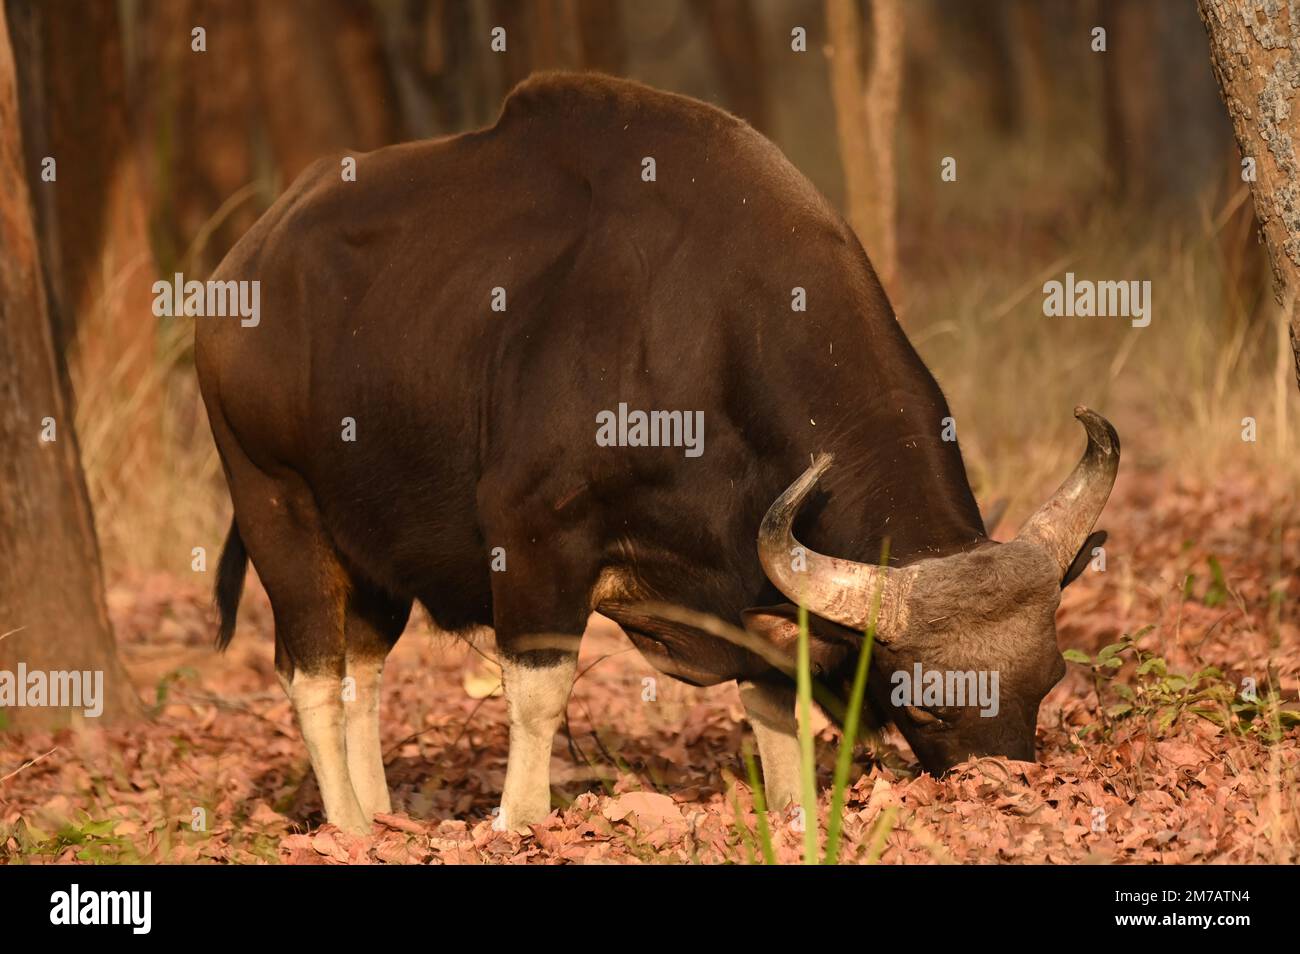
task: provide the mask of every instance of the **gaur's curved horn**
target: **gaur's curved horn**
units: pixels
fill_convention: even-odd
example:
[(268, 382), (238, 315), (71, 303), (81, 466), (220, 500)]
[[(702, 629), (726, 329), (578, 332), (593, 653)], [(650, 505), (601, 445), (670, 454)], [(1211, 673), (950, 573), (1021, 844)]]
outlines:
[(1120, 444), (1117, 432), (1107, 420), (1087, 407), (1077, 406), (1074, 414), (1087, 431), (1087, 446), (1076, 468), (1048, 501), (1027, 520), (1016, 539), (1033, 542), (1048, 551), (1064, 574), (1083, 545), (1107, 500), (1115, 480), (1119, 466)]
[(832, 462), (831, 454), (820, 454), (809, 468), (776, 499), (767, 512), (760, 526), (758, 544), (760, 561), (769, 580), (792, 602), (806, 606), (809, 612), (847, 627), (865, 631), (872, 616), (872, 608), (878, 592), (881, 599), (877, 625), (877, 639), (887, 643), (898, 595), (898, 571), (824, 555), (803, 546), (793, 536), (792, 523), (807, 495)]

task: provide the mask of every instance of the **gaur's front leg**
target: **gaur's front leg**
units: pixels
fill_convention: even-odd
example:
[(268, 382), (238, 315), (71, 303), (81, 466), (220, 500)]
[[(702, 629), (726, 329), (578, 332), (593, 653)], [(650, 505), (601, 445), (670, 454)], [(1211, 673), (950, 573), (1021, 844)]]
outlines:
[(783, 811), (788, 805), (798, 802), (800, 785), (800, 757), (795, 714), (795, 694), (793, 686), (775, 681), (740, 681), (739, 686), (741, 699), (758, 744), (767, 803), (770, 810)]
[(576, 669), (578, 638), (569, 637), (575, 648), (571, 651), (544, 650), (502, 655), (503, 684), (510, 718), (510, 737), (507, 770), (498, 823), (499, 827), (521, 830), (544, 819), (551, 811), (550, 778), (549, 774), (554, 735), (563, 720)]

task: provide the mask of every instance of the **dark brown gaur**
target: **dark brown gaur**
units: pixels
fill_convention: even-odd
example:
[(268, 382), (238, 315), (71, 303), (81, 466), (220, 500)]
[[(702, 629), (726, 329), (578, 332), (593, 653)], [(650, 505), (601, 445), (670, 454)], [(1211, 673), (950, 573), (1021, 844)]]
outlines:
[[(522, 828), (550, 812), (549, 760), (574, 677), (578, 645), (593, 610), (613, 619), (660, 670), (699, 686), (735, 680), (756, 735), (771, 803), (781, 807), (799, 789), (792, 679), (799, 599), (811, 606), (811, 656), (820, 682), (846, 698), (873, 584), (884, 583), (882, 630), (871, 672), (869, 717), (897, 722), (925, 767), (938, 772), (974, 753), (1033, 759), (1037, 706), (1064, 670), (1053, 623), (1061, 587), (1076, 575), (1118, 461), (1118, 440), (1098, 416), (1080, 413), (1091, 439), (1084, 464), (1012, 543), (989, 541), (956, 442), (940, 438), (949, 409), (940, 388), (903, 333), (851, 227), (773, 145), (737, 118), (697, 101), (599, 75), (534, 76), (512, 91), (491, 128), (354, 155), (356, 179), (340, 177), (340, 156), (326, 157), (302, 174), (228, 254), (211, 280), (260, 282), (261, 322), (196, 319), (195, 367), (235, 510), (216, 585), (223, 646), (232, 638), (246, 565), (253, 562), (275, 610), (276, 668), (294, 704), (330, 821), (357, 831), (390, 805), (380, 742), (379, 700), (381, 667), (417, 600), (443, 631), (491, 627), (503, 668), (511, 731), (500, 824)], [(994, 718), (966, 706), (893, 702), (890, 678), (912, 667), (997, 674), (1001, 702)], [(700, 414), (704, 440), (698, 457), (673, 446), (614, 446), (596, 441), (598, 417), (620, 407)], [(795, 533), (809, 545), (805, 573), (786, 572)], [(793, 288), (804, 290), (806, 308), (791, 308)], [(889, 569), (875, 569), (888, 540)]]

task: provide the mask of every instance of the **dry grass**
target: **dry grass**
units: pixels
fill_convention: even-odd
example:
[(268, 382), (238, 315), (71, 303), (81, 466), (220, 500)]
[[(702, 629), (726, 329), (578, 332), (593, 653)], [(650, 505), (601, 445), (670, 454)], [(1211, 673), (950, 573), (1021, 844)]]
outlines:
[[(1065, 475), (1083, 444), (1072, 408), (1081, 402), (1100, 410), (1114, 422), (1123, 440), (1126, 466), (1158, 467), (1203, 477), (1232, 469), (1262, 469), (1297, 476), (1297, 466), (1284, 452), (1296, 442), (1297, 421), (1286, 412), (1294, 386), (1289, 347), (1279, 355), (1279, 308), (1265, 300), (1251, 317), (1231, 298), (1214, 235), (1188, 234), (1184, 223), (1170, 222), (1147, 232), (1112, 213), (1101, 213), (1071, 238), (1038, 244), (1031, 255), (1009, 249), (997, 258), (927, 264), (924, 275), (912, 284), (904, 324), (949, 396), (972, 481), (981, 497), (1012, 496), (1012, 513), (1023, 515)], [(1137, 329), (1125, 318), (1045, 317), (1042, 284), (1069, 271), (1079, 279), (1151, 281), (1151, 325)], [(1256, 418), (1257, 441), (1250, 444), (1242, 439), (1244, 417)]]

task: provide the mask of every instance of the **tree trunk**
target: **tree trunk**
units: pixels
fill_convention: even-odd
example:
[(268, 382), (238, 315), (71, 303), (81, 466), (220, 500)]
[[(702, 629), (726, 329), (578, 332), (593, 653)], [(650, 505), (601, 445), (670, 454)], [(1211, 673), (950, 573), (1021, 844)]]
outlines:
[(577, 0), (577, 18), (579, 26), (582, 51), (582, 61), (585, 68), (620, 76), (626, 71), (627, 41), (623, 26), (621, 5), (613, 0)]
[(1165, 108), (1158, 59), (1159, 49), (1156, 34), (1157, 18), (1162, 14), (1146, 0), (1105, 0), (1101, 8), (1102, 21), (1106, 30), (1107, 52), (1098, 55), (1097, 62), (1103, 73), (1104, 105), (1107, 157), (1111, 189), (1118, 197), (1148, 201), (1162, 194), (1162, 178), (1170, 174), (1159, 166), (1159, 140)]
[(507, 33), (507, 53), (503, 56), (494, 55), (501, 73), (503, 91), (507, 91), (533, 72), (543, 70), (596, 70), (620, 74), (625, 64), (627, 52), (620, 7), (611, 0), (492, 0), (489, 8), (492, 25), (505, 28)]
[(751, 0), (692, 0), (691, 7), (696, 21), (704, 25), (712, 64), (721, 82), (723, 94), (722, 100), (726, 107), (765, 134), (771, 134), (766, 77), (766, 59), (757, 10)]
[(829, 68), (836, 119), (837, 135), (842, 171), (845, 180), (846, 216), (865, 246), (871, 225), (871, 180), (867, 164), (868, 144), (865, 117), (861, 107), (862, 78), (861, 23), (856, 0), (827, 0), (826, 17), (830, 41), (827, 50), (830, 61)]
[(873, 0), (871, 7), (871, 60), (863, 82), (862, 23), (855, 0), (827, 0), (826, 6), (831, 58), (830, 70), (842, 167), (846, 185), (848, 218), (869, 255), (884, 288), (897, 305), (898, 296), (896, 130), (901, 87), (903, 18), (899, 0)]
[(257, 65), (261, 94), (261, 109), (279, 169), (281, 190), (287, 187), (305, 167), (324, 154), (339, 149), (372, 150), (397, 141), (397, 99), (389, 86), (378, 20), (369, 8), (352, 0), (278, 0), (254, 5), (253, 29), (259, 52)]
[(863, 97), (875, 197), (875, 247), (877, 267), (886, 290), (897, 307), (900, 290), (897, 235), (897, 119), (900, 105), (903, 62), (903, 19), (901, 0), (871, 0), (870, 46), (871, 56)]
[(1048, 60), (1046, 40), (1048, 33), (1040, 0), (1016, 0), (1007, 11), (1009, 50), (1013, 60), (1016, 82), (1015, 124), (1018, 132), (1045, 129), (1050, 118), (1054, 78), (1052, 67)]
[[(107, 616), (96, 538), (65, 386), (62, 381), (49, 318), (39, 250), (25, 172), (16, 72), (5, 14), (0, 9), (0, 180), (7, 184), (0, 198), (0, 342), (0, 501), (0, 669), (17, 676), (20, 663), (29, 671), (90, 671), (103, 673), (103, 716), (112, 717), (138, 713), (140, 704), (119, 662)], [(8, 727), (66, 724), (77, 719), (89, 703), (79, 708), (7, 706), (2, 714)], [(45, 418), (53, 421), (55, 441), (41, 441)]]
[(1300, 137), (1300, 62), (1295, 53), (1295, 24), (1300, 18), (1300, 0), (1269, 4), (1249, 3), (1242, 0), (1198, 0), (1198, 7), (1209, 36), (1212, 66), (1229, 114), (1243, 159), (1253, 160), (1255, 177), (1249, 184), (1273, 270), (1275, 294), (1279, 302), (1290, 309), (1290, 336), (1298, 387), (1300, 383), (1300, 316), (1294, 306), (1300, 289), (1300, 158), (1297, 154), (1297, 141)]
[(57, 245), (57, 256), (45, 262), (58, 301), (51, 315), (57, 345), (75, 369), (74, 380), (89, 400), (130, 409), (117, 424), (117, 439), (103, 450), (101, 465), (105, 473), (119, 473), (130, 464), (137, 479), (147, 479), (159, 445), (160, 392), (153, 382), (157, 323), (151, 309), (155, 265), (148, 233), (146, 208), (127, 116), (122, 32), (115, 4), (106, 0), (45, 0), (36, 4), (22, 0), (33, 12), (35, 41), (40, 44), (39, 68), (25, 72), (19, 89), (25, 103), (35, 81), (40, 83), (39, 115), (25, 108), (25, 129), (43, 123), (45, 147), (58, 164), (56, 182), (41, 182), (39, 159), (27, 150), (32, 189), (47, 190), (54, 202), (40, 224), (47, 248)]
[[(255, 221), (260, 210), (249, 200), (233, 206), (224, 219), (216, 216), (222, 206), (255, 181), (257, 173), (253, 144), (260, 118), (256, 69), (257, 36), (249, 0), (141, 0), (135, 7), (133, 22), (139, 50), (130, 93), (141, 128), (151, 133), (138, 147), (159, 238), (159, 259), (168, 273), (181, 268), (188, 278), (203, 278)], [(206, 30), (206, 53), (192, 51), (191, 31), (198, 26)], [(206, 244), (195, 242), (206, 234)]]

